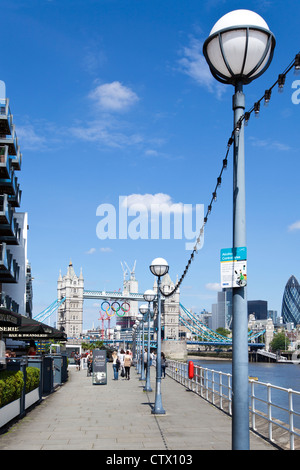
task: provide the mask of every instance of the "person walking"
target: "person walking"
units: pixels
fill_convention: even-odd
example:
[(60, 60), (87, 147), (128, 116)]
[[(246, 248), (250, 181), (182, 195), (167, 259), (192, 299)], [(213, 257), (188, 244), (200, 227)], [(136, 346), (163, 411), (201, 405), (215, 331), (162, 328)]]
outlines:
[(124, 359), (125, 355), (125, 352), (122, 348), (121, 350), (118, 354), (118, 359), (119, 357), (120, 363), (121, 377), (125, 377)]
[(147, 361), (148, 357), (147, 357), (148, 355), (147, 348), (145, 348), (144, 357), (144, 370), (146, 374), (147, 368)]
[(91, 349), (87, 357), (87, 375), (91, 375), (92, 374), (92, 370), (93, 356), (92, 350)]
[(76, 366), (76, 370), (79, 371), (80, 371), (81, 360), (81, 356), (79, 352), (77, 350), (74, 355), (74, 358)]
[(112, 356), (113, 361), (113, 365), (114, 379), (112, 380), (118, 380), (118, 375), (119, 365), (118, 361), (120, 362), (118, 358), (117, 351), (113, 351)]
[(129, 350), (127, 350), (125, 355), (124, 358), (125, 377), (128, 380), (130, 380), (130, 369), (132, 362), (132, 357)]

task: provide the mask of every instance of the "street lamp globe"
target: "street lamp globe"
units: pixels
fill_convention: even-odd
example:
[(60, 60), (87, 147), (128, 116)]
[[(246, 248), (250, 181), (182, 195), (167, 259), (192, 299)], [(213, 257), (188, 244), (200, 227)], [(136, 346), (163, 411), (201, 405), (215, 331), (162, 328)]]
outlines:
[(145, 315), (148, 311), (148, 305), (146, 304), (142, 304), (139, 308), (139, 312), (143, 315)]
[(150, 289), (149, 289), (145, 291), (143, 295), (145, 301), (150, 302), (151, 302), (155, 299), (156, 295), (154, 291)]
[(152, 262), (150, 266), (150, 270), (152, 273), (153, 274), (158, 277), (164, 276), (168, 271), (169, 270), (169, 266), (166, 260), (162, 258), (155, 258)]
[(249, 10), (240, 9), (228, 13), (218, 20), (211, 31), (203, 46), (203, 53), (210, 68), (212, 75), (220, 82), (234, 85), (239, 82), (246, 84), (258, 77), (267, 69), (271, 62), (275, 46), (275, 38), (264, 19), (256, 13)]

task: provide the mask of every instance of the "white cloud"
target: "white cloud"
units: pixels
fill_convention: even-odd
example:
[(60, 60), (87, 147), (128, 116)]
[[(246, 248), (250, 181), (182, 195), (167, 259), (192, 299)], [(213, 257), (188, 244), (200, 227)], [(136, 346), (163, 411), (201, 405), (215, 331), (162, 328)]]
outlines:
[(92, 254), (96, 252), (96, 249), (94, 248), (92, 248), (85, 253), (87, 254)]
[(95, 142), (113, 148), (122, 148), (141, 144), (144, 140), (143, 136), (137, 133), (124, 132), (122, 123), (109, 119), (105, 121), (95, 120), (81, 125), (80, 123), (76, 124), (69, 129), (69, 132), (78, 139), (90, 142)]
[(97, 86), (90, 94), (89, 97), (96, 102), (100, 109), (108, 111), (121, 111), (126, 110), (138, 101), (139, 99), (135, 92), (134, 92), (129, 88), (123, 85), (117, 81), (112, 82)]
[(273, 141), (269, 139), (261, 140), (250, 136), (249, 140), (250, 140), (252, 145), (256, 147), (261, 147), (275, 150), (284, 151), (288, 151), (292, 148), (288, 145), (277, 141)]
[(220, 291), (221, 289), (221, 287), (220, 283), (207, 283), (205, 286), (205, 287), (207, 290), (216, 291)]
[(202, 53), (202, 49), (203, 43), (195, 38), (192, 37), (190, 40), (190, 45), (187, 47), (183, 47), (181, 53), (183, 57), (178, 61), (180, 66), (180, 70), (187, 75), (197, 82), (197, 84), (205, 87), (211, 92), (217, 92), (217, 96), (220, 97), (223, 92), (225, 87), (221, 87), (216, 81), (216, 80), (212, 75), (210, 71), (209, 67)]
[(46, 138), (41, 135), (38, 134), (32, 124), (26, 124), (22, 126), (18, 126), (17, 130), (17, 134), (20, 145), (22, 149), (33, 150), (40, 150), (45, 147), (47, 141)]
[(300, 220), (298, 221), (297, 221), (289, 226), (288, 229), (289, 231), (300, 230)]
[(163, 193), (158, 193), (156, 194), (133, 194), (126, 196), (122, 202), (122, 206), (128, 208), (135, 205), (142, 206), (145, 210), (150, 211), (150, 209), (152, 213), (156, 212), (167, 213), (171, 210), (175, 213), (182, 213), (188, 209), (182, 202), (176, 203), (173, 202), (171, 196)]
[(102, 252), (112, 252), (112, 249), (108, 247), (101, 247), (100, 250)]

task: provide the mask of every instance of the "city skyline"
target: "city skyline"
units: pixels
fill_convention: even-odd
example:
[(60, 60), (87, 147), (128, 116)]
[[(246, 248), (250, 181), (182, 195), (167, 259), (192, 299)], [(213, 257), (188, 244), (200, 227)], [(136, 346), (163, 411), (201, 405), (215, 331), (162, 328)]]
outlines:
[[(245, 87), (246, 110), (250, 109), (299, 53), (298, 21), (300, 6), (291, 1), (246, 2), (214, 0), (201, 3), (191, 0), (188, 7), (178, 0), (159, 2), (107, 0), (96, 2), (92, 0), (71, 2), (30, 0), (11, 3), (5, 0), (1, 3), (4, 17), (3, 34), (7, 39), (0, 79), (4, 81), (23, 157), (22, 169), (19, 180), (22, 192), (21, 211), (28, 212), (28, 255), (33, 277), (33, 315), (38, 314), (55, 300), (59, 270), (66, 271), (71, 258), (77, 274), (82, 266), (86, 288), (93, 290), (120, 290), (123, 279), (120, 262), (125, 260), (130, 267), (137, 259), (136, 270), (140, 293), (152, 287), (155, 279), (148, 268), (153, 258), (163, 257), (169, 262), (171, 280), (182, 275), (190, 255), (185, 238), (175, 238), (172, 229), (169, 239), (149, 237), (142, 239), (98, 238), (97, 228), (100, 218), (96, 211), (103, 203), (118, 209), (120, 196), (149, 208), (151, 204), (170, 206), (175, 203), (179, 214), (184, 215), (185, 206), (203, 205), (206, 212), (220, 171), (233, 125), (232, 101), (233, 87), (219, 84), (211, 75), (202, 54), (202, 45), (216, 21), (229, 11), (240, 8), (253, 10), (264, 18), (276, 39), (274, 58), (269, 68), (261, 77)], [(284, 288), (291, 275), (300, 278), (299, 240), (300, 230), (298, 174), (300, 167), (298, 137), (300, 102), (300, 77), (291, 72), (287, 75), (283, 94), (274, 89), (268, 107), (261, 106), (260, 118), (252, 116), (245, 131), (246, 181), (246, 211), (248, 270), (248, 300), (268, 300), (268, 308), (280, 314)], [(193, 311), (210, 310), (220, 286), (220, 250), (232, 246), (232, 148), (226, 170), (204, 232), (204, 243), (192, 263), (180, 289), (181, 302)], [(83, 306), (89, 324), (98, 322), (99, 308), (87, 300)]]

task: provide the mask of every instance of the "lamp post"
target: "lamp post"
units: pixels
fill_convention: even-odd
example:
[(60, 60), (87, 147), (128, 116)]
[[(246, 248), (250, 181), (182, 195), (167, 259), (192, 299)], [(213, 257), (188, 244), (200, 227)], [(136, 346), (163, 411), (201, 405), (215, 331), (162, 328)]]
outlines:
[(165, 414), (162, 404), (161, 391), (161, 298), (160, 291), (161, 277), (167, 273), (169, 269), (168, 263), (162, 258), (157, 258), (152, 261), (150, 267), (150, 271), (158, 278), (157, 283), (157, 348), (156, 371), (156, 383), (155, 402), (154, 407), (152, 410), (152, 414)]
[(136, 327), (136, 331), (137, 345), (137, 352), (136, 356), (137, 356), (136, 370), (139, 375), (140, 371), (140, 321), (138, 320), (137, 319), (135, 323)]
[[(203, 53), (207, 61), (213, 76), (219, 81), (225, 84), (232, 84), (235, 88), (235, 93), (233, 97), (234, 125), (233, 194), (233, 255), (237, 248), (246, 246), (245, 186), (244, 128), (244, 123), (242, 118), (245, 108), (245, 99), (242, 87), (261, 75), (270, 65), (273, 55), (276, 40), (261, 16), (249, 10), (235, 10), (223, 16), (213, 27), (203, 46)], [(234, 450), (249, 450), (249, 410), (248, 387), (248, 323), (246, 285), (241, 285), (233, 289), (233, 326), (232, 330), (233, 348), (232, 374), (233, 380), (232, 437), (232, 446)]]
[(139, 310), (140, 312), (139, 318), (142, 325), (142, 329), (141, 348), (140, 366), (141, 368), (141, 376), (139, 380), (145, 380), (144, 361), (144, 328), (145, 320), (143, 312), (143, 306), (140, 306)]
[(150, 303), (155, 299), (156, 295), (154, 291), (152, 290), (146, 290), (143, 296), (146, 302), (147, 301), (148, 302), (146, 314), (148, 319), (148, 327), (147, 348), (147, 363), (146, 378), (146, 382), (143, 390), (151, 392), (152, 390), (150, 382), (150, 324), (151, 318)]
[[(137, 358), (137, 326), (135, 323), (132, 327), (133, 332), (132, 337), (133, 335), (133, 342), (132, 347), (133, 345), (133, 354), (134, 358)], [(137, 371), (137, 366), (136, 369)]]

